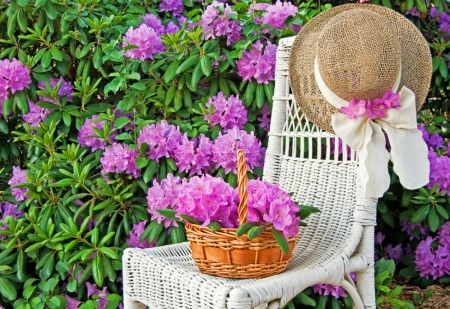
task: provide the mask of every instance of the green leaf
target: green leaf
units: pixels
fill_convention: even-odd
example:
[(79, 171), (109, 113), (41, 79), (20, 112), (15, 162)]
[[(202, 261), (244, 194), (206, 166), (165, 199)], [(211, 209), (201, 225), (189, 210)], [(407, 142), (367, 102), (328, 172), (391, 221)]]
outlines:
[(24, 7), (28, 5), (28, 0), (17, 0), (17, 4), (20, 6)]
[(156, 211), (165, 217), (171, 220), (178, 221), (178, 218), (175, 217), (176, 213), (176, 211), (172, 209), (156, 209)]
[(425, 206), (420, 207), (414, 214), (411, 219), (411, 223), (415, 224), (420, 222), (424, 220), (428, 214), (430, 210), (430, 206), (429, 206), (423, 205)]
[(295, 299), (298, 302), (305, 305), (315, 307), (316, 305), (316, 301), (312, 298), (305, 294), (307, 293), (304, 292), (302, 292), (296, 296)]
[(169, 83), (176, 75), (177, 70), (179, 67), (179, 62), (176, 60), (174, 60), (169, 66), (166, 70), (163, 77), (165, 83)]
[(170, 237), (173, 245), (174, 244), (180, 243), (186, 241), (186, 235), (184, 226), (181, 223), (180, 226), (176, 227), (171, 227), (170, 233)]
[(66, 187), (76, 184), (74, 183), (76, 182), (71, 179), (63, 179), (55, 183), (49, 184), (50, 187)]
[(450, 219), (449, 218), (449, 215), (446, 209), (440, 205), (436, 205), (436, 209), (440, 216), (446, 220)]
[(406, 3), (406, 10), (411, 10), (414, 6), (415, 0), (407, 0)]
[(130, 123), (130, 119), (127, 117), (121, 117), (117, 119), (116, 119), (114, 123), (114, 127), (115, 129), (119, 129), (123, 127), (127, 124)]
[(202, 56), (200, 62), (202, 71), (205, 76), (209, 76), (210, 75), (212, 71), (211, 62), (209, 57), (205, 55), (206, 56)]
[(162, 223), (158, 223), (156, 220), (152, 221), (157, 223), (152, 227), (152, 228), (150, 232), (148, 237), (148, 241), (151, 242), (155, 241), (161, 233), (164, 233), (164, 226)]
[(64, 57), (63, 58), (63, 53), (57, 48), (56, 47), (52, 47), (50, 50), (51, 54), (53, 58), (54, 59), (58, 61), (63, 61)]
[(146, 167), (149, 161), (148, 159), (141, 157), (137, 157), (135, 160), (135, 161), (137, 168), (141, 169), (142, 168)]
[(247, 237), (250, 239), (256, 238), (257, 237), (266, 230), (266, 226), (254, 226), (249, 229), (247, 233)]
[[(446, 79), (448, 76), (448, 67), (446, 62), (442, 57), (441, 60), (439, 67), (439, 71), (442, 76), (442, 77)], [(416, 0), (416, 2), (419, 1), (424, 1), (422, 0)]]
[(201, 222), (197, 221), (194, 217), (186, 214), (180, 214), (180, 217), (186, 221), (193, 224), (200, 225), (201, 225)]
[(265, 97), (264, 84), (257, 84), (256, 91), (256, 103), (258, 108), (262, 108), (262, 105), (263, 107), (265, 101)]
[(194, 70), (190, 81), (188, 81), (189, 88), (193, 91), (195, 91), (196, 90), (201, 77), (202, 77), (201, 63), (198, 63), (195, 68)]
[(428, 216), (428, 224), (432, 232), (436, 232), (439, 227), (440, 220), (437, 212), (435, 208), (431, 208), (431, 209)]
[(242, 98), (243, 102), (244, 102), (246, 107), (250, 107), (254, 100), (256, 88), (257, 83), (254, 81), (253, 81), (249, 83), (245, 92)]
[(156, 160), (151, 160), (144, 173), (142, 177), (144, 182), (147, 183), (153, 178), (156, 172), (158, 166), (158, 162), (154, 161)]
[(93, 259), (92, 264), (92, 272), (94, 279), (95, 283), (99, 286), (102, 286), (103, 284), (105, 274), (104, 273), (103, 263), (101, 261), (101, 257), (98, 255)]
[[(433, 55), (432, 62), (432, 67), (433, 72), (436, 72), (438, 70), (442, 60), (440, 56), (436, 55), (434, 57)], [(413, 1), (415, 0), (411, 0)]]
[(199, 57), (198, 55), (193, 55), (186, 60), (177, 68), (176, 73), (177, 74), (181, 73), (192, 67), (194, 64), (198, 63)]
[(423, 13), (427, 13), (427, 6), (425, 0), (415, 0), (415, 5), (418, 10)]
[(214, 231), (220, 230), (222, 227), (222, 225), (220, 223), (216, 222), (211, 222), (208, 226), (208, 228)]
[(415, 266), (411, 266), (406, 268), (401, 269), (399, 273), (404, 277), (407, 278), (411, 278), (415, 277), (419, 275), (419, 272), (416, 271)]
[(12, 283), (7, 279), (4, 277), (0, 276), (0, 294), (1, 294), (7, 299), (11, 301), (15, 300), (17, 297), (17, 293), (16, 289)]
[(25, 114), (29, 112), (29, 108), (28, 99), (24, 91), (19, 91), (14, 94), (14, 101), (20, 110)]
[(272, 226), (272, 232), (277, 243), (283, 252), (283, 253), (288, 254), (289, 252), (289, 246), (288, 242), (282, 233), (281, 233), (274, 228)]
[(384, 6), (388, 8), (392, 8), (392, 4), (391, 4), (390, 0), (382, 0), (383, 7)]

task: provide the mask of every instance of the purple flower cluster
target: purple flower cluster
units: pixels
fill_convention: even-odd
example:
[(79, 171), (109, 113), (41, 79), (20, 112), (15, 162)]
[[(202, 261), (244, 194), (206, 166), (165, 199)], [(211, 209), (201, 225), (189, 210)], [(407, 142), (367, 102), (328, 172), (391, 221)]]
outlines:
[(153, 181), (153, 185), (148, 191), (147, 195), (148, 211), (152, 217), (152, 220), (156, 219), (159, 223), (164, 222), (164, 225), (166, 228), (172, 226), (179, 226), (176, 222), (164, 216), (157, 212), (157, 209), (165, 209), (169, 208), (177, 211), (178, 207), (178, 198), (181, 192), (181, 180), (179, 177), (175, 177), (171, 174), (168, 174), (166, 179), (162, 180), (160, 185), (156, 180)]
[[(345, 291), (345, 289), (340, 286), (336, 286), (329, 284), (318, 284), (313, 286), (314, 293), (326, 296), (330, 295), (336, 298), (337, 299), (343, 297), (347, 297), (347, 295)], [(350, 276), (353, 281), (356, 281), (356, 274), (354, 273), (350, 273)]]
[(428, 147), (437, 148), (442, 148), (444, 145), (444, 140), (436, 131), (434, 134), (430, 135), (430, 134), (425, 127), (424, 124), (418, 124), (418, 128), (422, 133), (423, 140), (425, 141)]
[(237, 127), (239, 129), (243, 129), (243, 124), (247, 122), (247, 111), (238, 96), (231, 95), (228, 99), (224, 96), (222, 92), (218, 92), (217, 96), (210, 97), (205, 107), (207, 111), (212, 104), (213, 110), (212, 114), (203, 114), (204, 119), (208, 121), (210, 125), (214, 126), (218, 124), (223, 128), (225, 132), (230, 129)]
[(159, 7), (161, 12), (173, 12), (171, 13), (175, 16), (177, 16), (181, 15), (182, 12), (184, 7), (183, 2), (182, 0), (162, 0)]
[(186, 133), (181, 139), (180, 144), (173, 152), (176, 164), (180, 172), (189, 172), (190, 175), (207, 173), (211, 170), (212, 164), (212, 152), (211, 152), (213, 143), (205, 136), (202, 134), (197, 138), (189, 140)]
[[(60, 89), (59, 87), (58, 94), (59, 98), (66, 97), (68, 102), (72, 102), (73, 98), (74, 87), (72, 83), (70, 82), (71, 81), (67, 82), (61, 76), (59, 79), (51, 77), (49, 80), (49, 83), (52, 88), (55, 88), (60, 81)], [(57, 102), (50, 98), (40, 96), (39, 99), (42, 101), (46, 101), (51, 102), (56, 104), (60, 104)], [(38, 86), (41, 90), (46, 90), (45, 82), (43, 81), (39, 81)]]
[(274, 80), (275, 69), (276, 53), (276, 46), (269, 41), (267, 41), (267, 44), (264, 49), (264, 46), (259, 39), (252, 46), (253, 48), (248, 51), (244, 52), (240, 60), (237, 61), (238, 75), (242, 77), (244, 81), (245, 80), (251, 81), (252, 77), (259, 83), (268, 84), (270, 80)]
[(183, 182), (178, 200), (178, 206), (177, 213), (184, 214), (192, 216), (204, 226), (206, 226), (211, 222), (218, 222), (224, 227), (229, 228), (233, 228), (238, 226), (236, 201), (238, 193), (227, 183), (221, 178), (216, 178), (209, 175), (199, 177), (195, 176), (188, 180)]
[(227, 39), (227, 45), (232, 45), (230, 44), (235, 43), (241, 39), (241, 35), (240, 32), (242, 28), (239, 24), (238, 21), (230, 19), (229, 15), (237, 13), (232, 10), (230, 6), (227, 4), (220, 3), (214, 0), (206, 9), (201, 18), (201, 24), (203, 28), (203, 32), (205, 35), (205, 40), (212, 39), (219, 36), (225, 36)]
[(296, 15), (298, 11), (298, 8), (289, 2), (285, 2), (283, 3), (279, 0), (273, 5), (270, 5), (263, 10), (268, 11), (263, 14), (261, 20), (262, 24), (270, 25), (274, 28), (285, 28), (285, 22), (287, 17)]
[(39, 122), (44, 122), (49, 114), (50, 114), (51, 110), (43, 108), (40, 107), (33, 102), (32, 101), (28, 101), (29, 105), (29, 111), (27, 114), (23, 114), (22, 116), (23, 120), (24, 120), (32, 126), (39, 126)]
[[(424, 240), (420, 242), (416, 249), (415, 256), (416, 270), (420, 272), (420, 276), (428, 279), (430, 276), (435, 280), (445, 275), (450, 275), (450, 222), (446, 222), (440, 229), (436, 238), (428, 237)], [(437, 249), (433, 248), (431, 244), (436, 240), (438, 241)]]
[[(22, 184), (27, 182), (27, 178), (26, 171), (17, 166), (14, 166), (12, 172), (12, 177), (8, 183), (11, 186)], [(25, 200), (27, 196), (29, 196), (30, 195), (26, 194), (27, 190), (26, 188), (11, 188), (12, 195), (13, 195), (16, 201), (20, 201)]]
[[(18, 218), (23, 216), (23, 212), (19, 210), (18, 211), (17, 205), (9, 203), (10, 202), (0, 202), (0, 222), (3, 222), (3, 225), (0, 224), (0, 229), (5, 230), (8, 228), (8, 224), (5, 221), (7, 217), (11, 217), (15, 219), (19, 219)], [(2, 237), (0, 234), (0, 239), (2, 239)]]
[(264, 163), (265, 148), (262, 147), (261, 143), (255, 136), (253, 132), (249, 134), (245, 131), (234, 128), (223, 134), (221, 132), (214, 142), (212, 149), (212, 155), (213, 153), (212, 161), (216, 163), (216, 167), (222, 167), (225, 169), (225, 173), (232, 171), (236, 174), (237, 154), (237, 150), (242, 149), (246, 150), (247, 166), (250, 170), (256, 167), (262, 167)]
[(353, 119), (360, 116), (366, 116), (370, 119), (386, 117), (385, 111), (390, 108), (396, 109), (400, 107), (399, 98), (399, 94), (393, 92), (389, 89), (383, 94), (382, 98), (378, 98), (373, 100), (358, 100), (357, 98), (353, 98), (349, 103), (348, 107), (343, 106), (340, 110), (343, 114), (347, 115), (349, 119)]
[(161, 123), (154, 124), (145, 126), (141, 131), (137, 141), (140, 148), (143, 143), (146, 143), (149, 147), (147, 154), (148, 158), (158, 161), (162, 157), (167, 157), (165, 158), (173, 157), (174, 152), (179, 146), (182, 136), (177, 126), (169, 124), (166, 120), (162, 120)]
[(429, 236), (431, 231), (430, 231), (429, 227), (425, 226), (420, 223), (414, 224), (408, 221), (400, 220), (401, 231), (406, 233), (409, 237), (409, 240), (418, 239), (418, 240), (422, 240)]
[(102, 174), (110, 172), (122, 173), (131, 174), (136, 178), (140, 176), (140, 171), (136, 165), (135, 160), (139, 155), (138, 149), (129, 149), (127, 144), (122, 145), (118, 143), (113, 143), (112, 147), (106, 149), (100, 161), (102, 165)]
[(133, 233), (131, 230), (129, 233), (129, 238), (127, 241), (127, 245), (134, 248), (143, 248), (141, 249), (151, 248), (155, 246), (156, 242), (150, 243), (147, 238), (146, 240), (145, 238), (142, 242), (138, 242), (145, 229), (146, 225), (149, 221), (141, 221), (140, 223), (136, 224), (133, 225)]
[[(92, 152), (98, 149), (105, 149), (107, 145), (107, 141), (97, 136), (93, 129), (93, 127), (103, 131), (105, 121), (96, 121), (98, 122), (91, 121), (99, 118), (99, 115), (95, 115), (90, 119), (86, 119), (85, 123), (84, 123), (79, 131), (78, 135), (78, 139), (82, 147), (91, 147)], [(115, 142), (114, 138), (117, 134), (116, 132), (113, 132), (109, 138), (111, 142)]]
[(258, 121), (260, 121), (259, 127), (267, 132), (269, 132), (270, 128), (270, 112), (268, 108), (267, 104), (264, 104), (261, 110), (260, 117), (258, 117)]
[(110, 301), (105, 298), (109, 294), (107, 290), (107, 287), (103, 287), (102, 291), (98, 289), (96, 284), (92, 284), (86, 281), (86, 285), (87, 293), (88, 298), (94, 295), (98, 297), (95, 299), (98, 303), (97, 309), (105, 309), (109, 302)]
[(180, 28), (172, 21), (169, 22), (166, 27), (163, 26), (161, 20), (155, 15), (151, 14), (147, 14), (143, 16), (140, 17), (144, 20), (144, 24), (151, 28), (153, 28), (157, 34), (157, 35), (161, 36), (163, 34), (169, 33), (173, 33), (177, 32)]
[(276, 184), (271, 184), (265, 181), (255, 180), (250, 180), (248, 183), (248, 208), (247, 221), (252, 222), (271, 223), (275, 229), (283, 233), (286, 238), (293, 237), (298, 234), (299, 228), (300, 218), (295, 215), (299, 211), (299, 207), (294, 203), (289, 195)]
[(0, 60), (0, 113), (2, 113), (1, 108), (2, 102), (7, 99), (8, 95), (8, 90), (13, 94), (26, 88), (29, 88), (29, 84), (31, 83), (30, 72), (28, 68), (15, 58), (14, 57), (11, 61), (7, 59)]
[(165, 51), (165, 47), (162, 42), (160, 36), (154, 28), (150, 27), (145, 24), (141, 24), (137, 29), (130, 27), (127, 31), (124, 37), (122, 46), (123, 48), (129, 45), (134, 45), (139, 47), (130, 49), (125, 52), (125, 56), (129, 58), (136, 58), (142, 60), (153, 59), (153, 53), (159, 53)]
[(67, 302), (67, 306), (66, 309), (78, 309), (78, 308), (81, 303), (81, 302), (76, 299), (72, 298), (68, 295), (67, 294), (63, 294)]
[(428, 188), (432, 188), (436, 183), (438, 186), (438, 191), (447, 191), (448, 195), (450, 192), (450, 157), (446, 156), (439, 156), (434, 152), (432, 148), (429, 148), (428, 158), (430, 162), (430, 180), (428, 184)]
[(438, 18), (437, 20), (439, 24), (439, 28), (438, 31), (443, 32), (450, 33), (450, 15), (445, 12), (444, 11), (441, 15), (439, 12), (434, 6), (433, 8), (431, 8), (429, 13), (432, 18)]

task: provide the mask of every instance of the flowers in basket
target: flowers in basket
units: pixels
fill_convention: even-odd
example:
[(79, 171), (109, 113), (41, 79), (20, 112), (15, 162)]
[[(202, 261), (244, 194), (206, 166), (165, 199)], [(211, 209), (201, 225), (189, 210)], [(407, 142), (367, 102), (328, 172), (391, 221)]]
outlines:
[[(309, 206), (298, 207), (289, 194), (280, 188), (278, 184), (273, 184), (260, 180), (249, 180), (247, 187), (247, 209), (246, 222), (240, 224), (239, 220), (241, 208), (239, 206), (239, 188), (235, 189), (221, 178), (216, 178), (208, 175), (180, 180), (170, 174), (169, 181), (179, 187), (166, 192), (170, 197), (170, 201), (165, 208), (160, 208), (165, 197), (161, 195), (160, 187), (166, 187), (169, 180), (163, 180), (160, 186), (156, 183), (149, 191), (149, 202), (150, 212), (157, 213), (163, 216), (156, 216), (160, 223), (165, 220), (174, 225), (181, 221), (191, 224), (204, 226), (214, 231), (222, 229), (236, 229), (236, 236), (240, 237), (246, 234), (249, 239), (256, 238), (267, 230), (271, 231), (277, 243), (283, 252), (287, 254), (289, 250), (288, 245), (288, 239), (297, 235), (299, 231), (300, 219), (320, 210)], [(159, 195), (158, 202), (151, 197), (157, 190)], [(173, 192), (178, 193), (174, 203)]]

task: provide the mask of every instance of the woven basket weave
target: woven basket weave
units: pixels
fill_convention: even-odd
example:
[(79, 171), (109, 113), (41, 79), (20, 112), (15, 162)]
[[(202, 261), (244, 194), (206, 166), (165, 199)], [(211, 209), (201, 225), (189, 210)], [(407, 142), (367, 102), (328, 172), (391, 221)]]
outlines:
[[(295, 242), (299, 234), (288, 239), (289, 249), (288, 254), (284, 254), (278, 245), (271, 231), (267, 230), (257, 237), (249, 240), (246, 235), (239, 237), (236, 236), (237, 228), (224, 228), (214, 231), (206, 227), (190, 224), (186, 224), (186, 229), (187, 237), (190, 242), (193, 260), (201, 272), (212, 275), (231, 278), (261, 278), (276, 274), (281, 272), (287, 268), (292, 258), (292, 253)], [(245, 154), (243, 150), (238, 150), (238, 160), (237, 164), (238, 172), (238, 186), (240, 201), (238, 208), (239, 218), (240, 224), (246, 223), (247, 213), (247, 187), (248, 181)]]

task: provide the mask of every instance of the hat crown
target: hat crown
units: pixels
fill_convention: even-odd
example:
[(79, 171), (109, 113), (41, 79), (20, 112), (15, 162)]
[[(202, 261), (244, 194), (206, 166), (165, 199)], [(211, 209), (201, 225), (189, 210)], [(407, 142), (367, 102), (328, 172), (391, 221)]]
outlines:
[(401, 71), (401, 50), (397, 33), (383, 15), (366, 9), (354, 9), (339, 14), (333, 17), (322, 30), (318, 38), (316, 55), (320, 74), (326, 85), (337, 95), (343, 99), (349, 101), (353, 98), (364, 99), (374, 99), (382, 96), (385, 91), (393, 87)]

